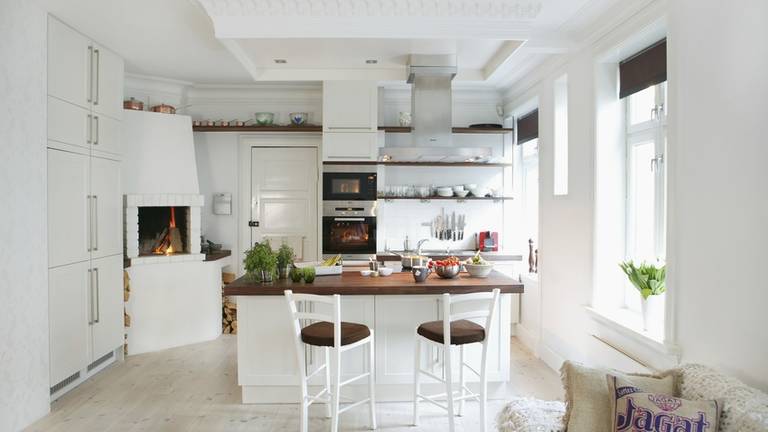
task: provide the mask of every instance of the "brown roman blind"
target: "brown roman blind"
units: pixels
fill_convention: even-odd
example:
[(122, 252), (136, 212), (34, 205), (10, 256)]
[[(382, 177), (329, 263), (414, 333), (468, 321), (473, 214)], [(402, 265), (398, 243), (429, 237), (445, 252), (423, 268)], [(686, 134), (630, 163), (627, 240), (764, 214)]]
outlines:
[(528, 141), (538, 138), (538, 109), (537, 109), (522, 116), (517, 119), (517, 145), (522, 144)]
[(653, 85), (666, 81), (667, 77), (666, 44), (666, 39), (662, 39), (647, 48), (620, 62), (619, 66), (620, 80), (620, 88), (619, 97), (623, 98), (630, 95), (645, 89)]

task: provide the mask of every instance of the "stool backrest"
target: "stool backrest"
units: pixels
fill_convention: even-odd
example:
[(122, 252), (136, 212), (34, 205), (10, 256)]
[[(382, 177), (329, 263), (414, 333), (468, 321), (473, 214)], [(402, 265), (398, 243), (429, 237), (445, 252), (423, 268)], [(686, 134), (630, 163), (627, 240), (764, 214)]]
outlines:
[[(296, 338), (297, 348), (301, 345), (301, 329), (314, 322), (323, 321), (332, 323), (334, 326), (334, 345), (337, 349), (341, 344), (341, 312), (340, 295), (324, 296), (305, 294), (295, 294), (290, 290), (285, 290), (284, 294), (288, 304), (294, 329), (294, 333)], [(326, 304), (331, 306), (331, 313), (314, 312), (314, 303)]]
[[(444, 339), (448, 344), (451, 339), (450, 332), (450, 322), (461, 320), (485, 319), (484, 327), (486, 335), (483, 345), (487, 345), (492, 322), (495, 314), (500, 295), (500, 289), (492, 289), (492, 292), (486, 292), (456, 295), (443, 294), (443, 313)], [(468, 302), (481, 302), (480, 306), (474, 306), (469, 310), (458, 312), (453, 312), (453, 306), (459, 304)]]

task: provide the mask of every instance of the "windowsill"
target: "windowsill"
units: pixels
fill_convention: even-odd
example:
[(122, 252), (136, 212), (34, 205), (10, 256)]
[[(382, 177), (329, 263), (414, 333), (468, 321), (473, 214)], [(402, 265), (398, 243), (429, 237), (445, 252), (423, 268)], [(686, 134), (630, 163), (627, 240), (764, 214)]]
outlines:
[(623, 338), (629, 339), (632, 343), (641, 345), (663, 355), (670, 356), (675, 356), (679, 353), (677, 347), (673, 344), (665, 343), (663, 333), (646, 331), (642, 330), (642, 318), (641, 314), (625, 309), (618, 309), (611, 311), (599, 310), (587, 305), (585, 308), (598, 325), (608, 328), (619, 334)]

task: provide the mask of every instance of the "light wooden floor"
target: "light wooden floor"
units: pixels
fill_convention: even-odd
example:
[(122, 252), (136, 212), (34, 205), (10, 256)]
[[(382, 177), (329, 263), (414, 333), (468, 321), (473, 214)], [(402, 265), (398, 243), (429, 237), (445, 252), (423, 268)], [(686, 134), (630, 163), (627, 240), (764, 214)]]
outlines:
[[(129, 357), (125, 362), (114, 365), (72, 391), (54, 403), (50, 414), (31, 426), (28, 431), (84, 432), (149, 431), (298, 431), (297, 407), (293, 405), (241, 405), (236, 373), (236, 341), (234, 336), (224, 335), (214, 341), (153, 353)], [(562, 399), (562, 391), (557, 374), (527, 352), (517, 341), (513, 338), (511, 379), (507, 391), (510, 396), (522, 395), (548, 399)], [(422, 421), (419, 427), (411, 427), (411, 405), (407, 403), (382, 403), (376, 406), (380, 431), (447, 431), (446, 414), (438, 408), (422, 404)], [(341, 430), (346, 431), (368, 430), (367, 408), (360, 407), (341, 415)], [(477, 431), (477, 403), (468, 402), (466, 415), (457, 419), (457, 431)], [(323, 418), (323, 406), (310, 407), (311, 431), (329, 430), (329, 420)], [(489, 401), (489, 418), (501, 409), (504, 401)]]

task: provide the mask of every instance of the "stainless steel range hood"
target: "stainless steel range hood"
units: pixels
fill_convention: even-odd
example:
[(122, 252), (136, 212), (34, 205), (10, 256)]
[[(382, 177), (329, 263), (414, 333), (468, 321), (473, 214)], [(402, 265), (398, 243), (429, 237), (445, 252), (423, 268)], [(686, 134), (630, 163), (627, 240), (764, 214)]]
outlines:
[(413, 54), (410, 58), (410, 63), (408, 67), (408, 83), (412, 84), (411, 108), (413, 145), (419, 147), (449, 147), (452, 143), (452, 96), (451, 83), (457, 72), (456, 55), (419, 55)]

